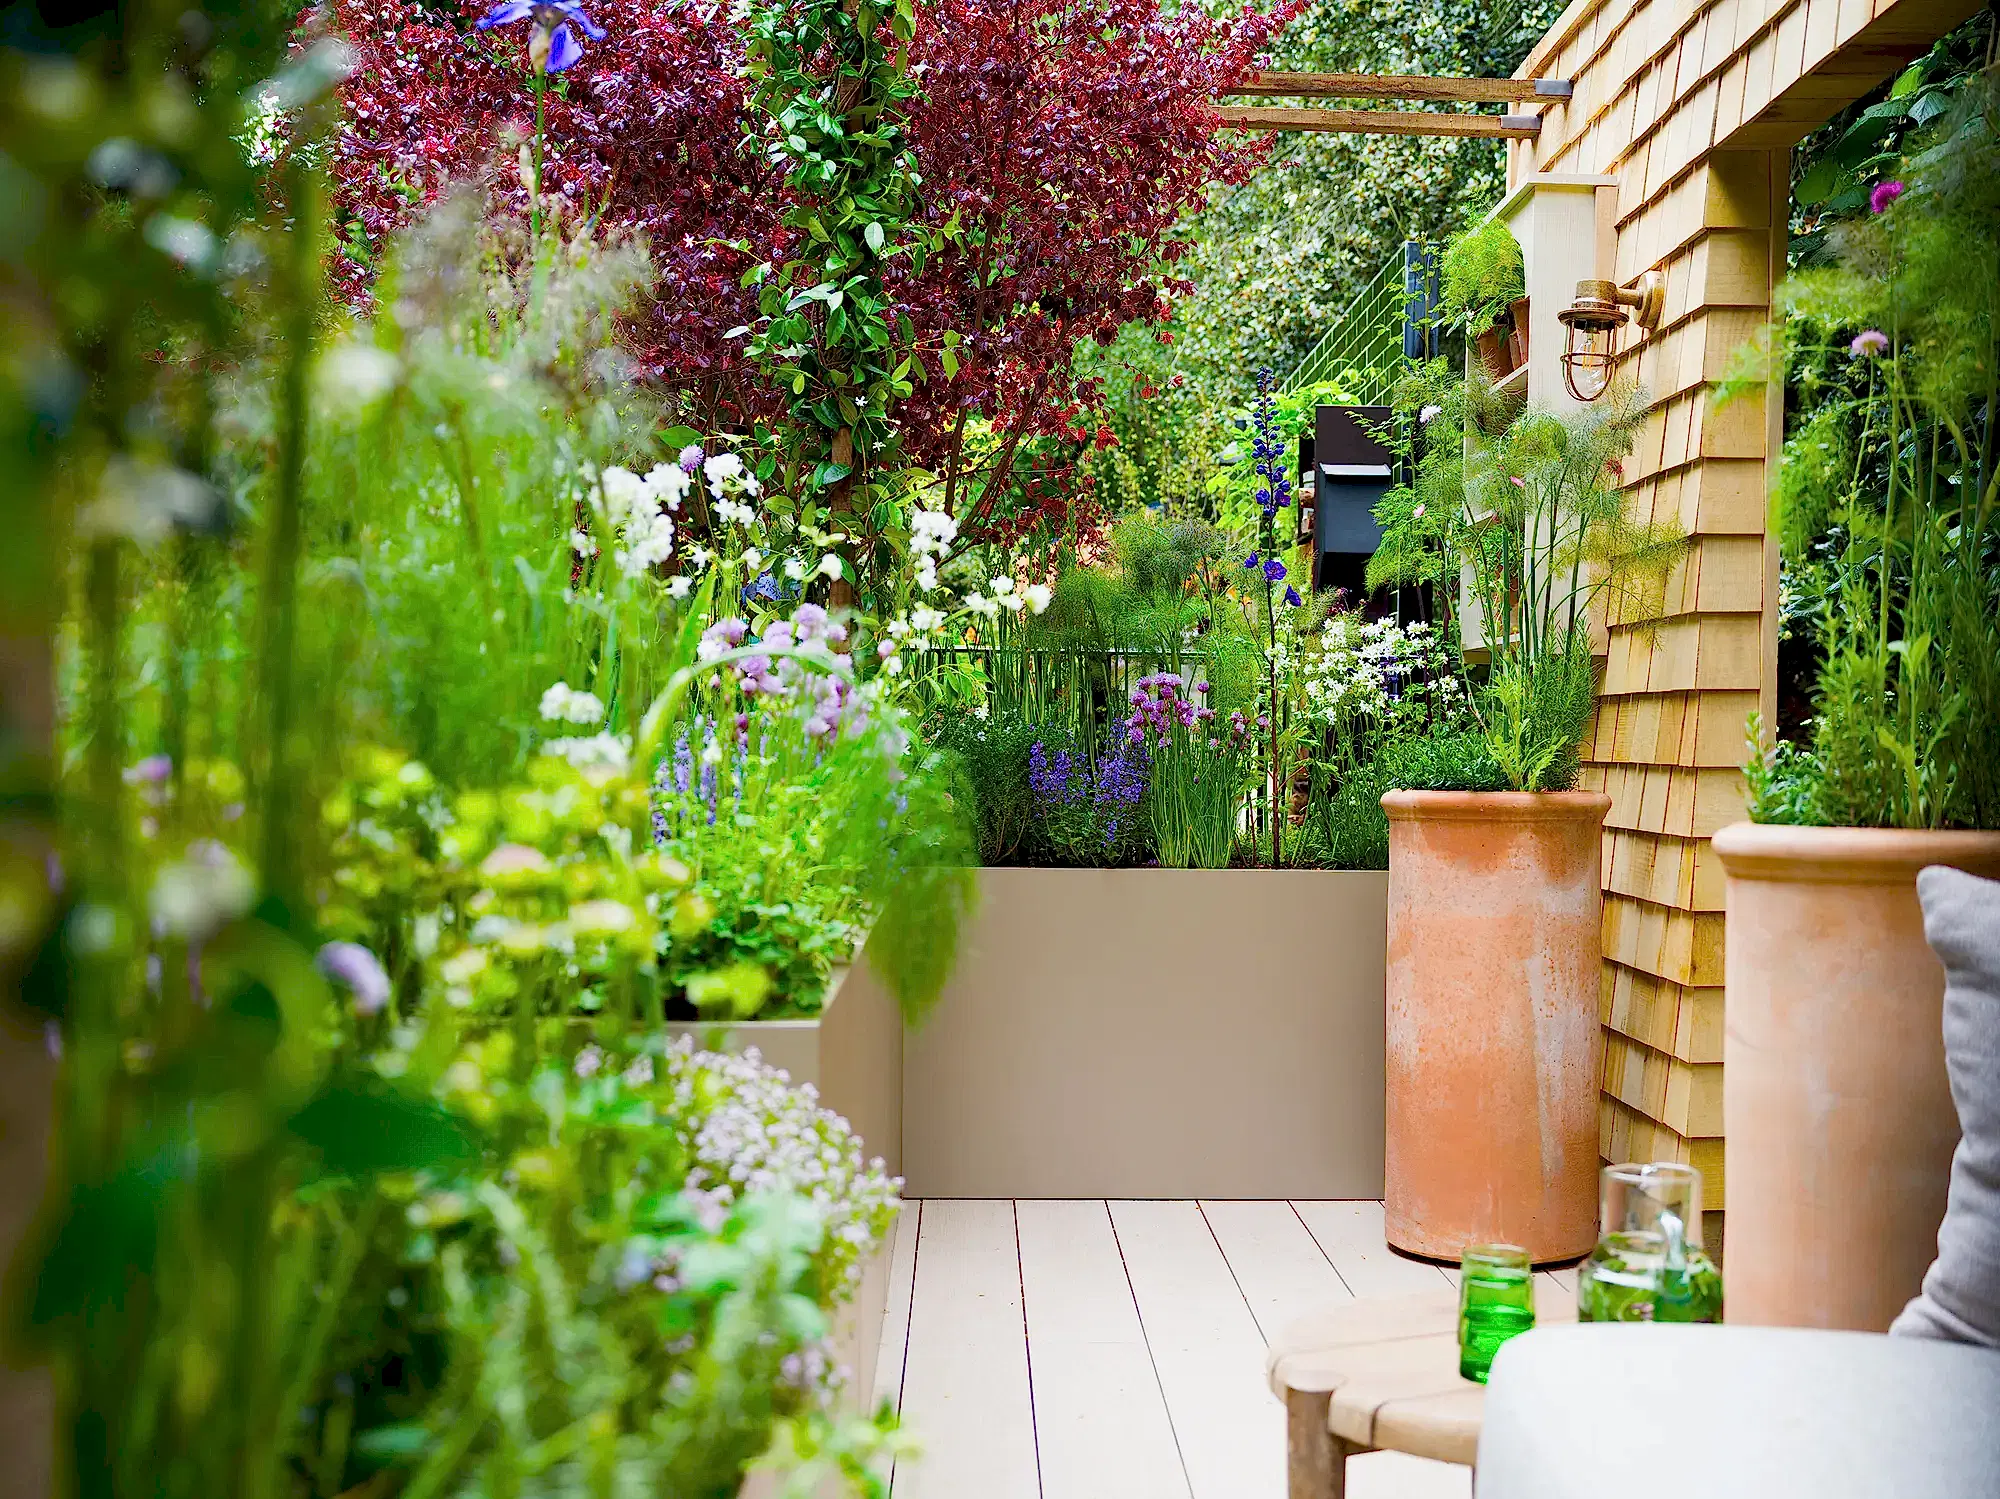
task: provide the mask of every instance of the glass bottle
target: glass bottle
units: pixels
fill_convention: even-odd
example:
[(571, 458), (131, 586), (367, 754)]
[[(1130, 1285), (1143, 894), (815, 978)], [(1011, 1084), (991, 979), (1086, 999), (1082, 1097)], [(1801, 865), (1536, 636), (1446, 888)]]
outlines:
[(1701, 1176), (1697, 1169), (1676, 1162), (1610, 1165), (1601, 1172), (1601, 1232), (1597, 1245), (1578, 1271), (1578, 1316), (1581, 1321), (1719, 1322), (1722, 1314), (1722, 1285), (1719, 1271), (1701, 1244)]

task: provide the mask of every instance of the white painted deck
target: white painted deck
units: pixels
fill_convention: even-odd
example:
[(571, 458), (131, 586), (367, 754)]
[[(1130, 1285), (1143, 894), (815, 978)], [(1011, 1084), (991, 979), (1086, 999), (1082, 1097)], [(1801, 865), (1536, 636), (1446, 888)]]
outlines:
[[(936, 1200), (908, 1202), (899, 1221), (875, 1398), (892, 1400), (923, 1452), (894, 1473), (894, 1499), (1284, 1499), (1283, 1410), (1267, 1390), (1262, 1364), (1267, 1343), (1289, 1319), (1325, 1303), (1456, 1283), (1452, 1273), (1394, 1255), (1384, 1244), (1382, 1204), (1368, 1201), (1034, 1201)], [(1469, 1469), (1381, 1452), (1351, 1461), (1349, 1499), (1468, 1499)], [(1542, 1296), (1574, 1297), (1573, 1271), (1543, 1276)]]

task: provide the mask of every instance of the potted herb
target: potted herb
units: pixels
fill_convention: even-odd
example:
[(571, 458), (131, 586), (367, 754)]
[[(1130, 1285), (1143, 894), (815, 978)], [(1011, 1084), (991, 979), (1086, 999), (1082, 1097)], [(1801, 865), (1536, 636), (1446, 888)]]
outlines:
[(1461, 437), (1471, 392), (1426, 409), (1416, 484), (1390, 493), (1377, 510), (1386, 530), (1369, 582), (1442, 582), (1463, 573), (1488, 660), (1471, 670), (1475, 728), (1447, 753), (1405, 763), (1401, 784), (1381, 798), (1389, 819), (1387, 1014), (1387, 1226), (1390, 1243), (1420, 1255), (1451, 1257), (1466, 1243), (1498, 1239), (1525, 1246), (1538, 1262), (1584, 1254), (1595, 1238), (1600, 944), (1600, 829), (1610, 799), (1575, 787), (1597, 685), (1591, 623), (1657, 615), (1666, 576), (1686, 544), (1677, 531), (1628, 518), (1616, 476), (1642, 408), (1632, 397), (1564, 416), (1531, 413), (1467, 456)]
[[(2000, 469), (1994, 411), (2000, 355), (2000, 177), (1995, 177), (1996, 93), (1982, 82), (1903, 175), (1875, 186), (1869, 212), (1827, 234), (1831, 265), (1797, 275), (1785, 287), (1791, 368), (1813, 396), (1789, 438), (1778, 494), (1788, 590), (1815, 627), (1811, 719), (1750, 764), (1750, 821), (1722, 829), (1713, 842), (1727, 874), (1728, 925), (1725, 1066), (1731, 1315), (1749, 1320), (1881, 1329), (1915, 1291), (1933, 1252), (1958, 1125), (1947, 1085), (1941, 1036), (1942, 969), (1926, 944), (1914, 877), (1930, 863), (2000, 874)], [(1818, 1184), (1839, 1173), (1838, 1201)]]
[[(1442, 258), (1443, 310), (1448, 320), (1462, 323), (1491, 381), (1499, 382), (1526, 360), (1525, 317), (1513, 318), (1513, 309), (1525, 310), (1525, 274), (1521, 248), (1504, 222), (1491, 218), (1452, 242)], [(1517, 356), (1508, 338), (1508, 319), (1520, 329), (1520, 349)]]

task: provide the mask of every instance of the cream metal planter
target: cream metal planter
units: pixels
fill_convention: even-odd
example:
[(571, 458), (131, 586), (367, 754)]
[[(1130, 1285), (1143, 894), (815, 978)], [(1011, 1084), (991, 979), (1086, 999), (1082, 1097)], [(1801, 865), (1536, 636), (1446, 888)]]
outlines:
[(1927, 864), (1950, 864), (1981, 875), (2000, 876), (2000, 834), (1738, 824), (1720, 830), (1712, 842), (1726, 872), (1724, 1091), (1728, 1204), (1725, 1303), (1728, 1321), (1883, 1331), (1916, 1290), (1935, 1252), (1958, 1128), (1941, 1041), (1944, 971), (1925, 941), (1914, 877)]
[(913, 1197), (1379, 1198), (1383, 1182), (1383, 1033), (1384, 873), (1322, 871), (996, 868), (979, 871), (983, 905), (965, 934), (958, 967), (937, 1010), (905, 1039), (903, 1165)]
[[(861, 1138), (865, 1157), (881, 1157), (892, 1175), (902, 1170), (902, 1076), (904, 1033), (898, 1006), (863, 960), (833, 973), (821, 1013), (813, 1018), (747, 1022), (728, 1026), (676, 1021), (664, 1027), (669, 1036), (691, 1035), (701, 1048), (739, 1053), (755, 1048), (765, 1063), (785, 1070), (795, 1085), (811, 1085), (818, 1091), (820, 1105), (842, 1115)], [(858, 1412), (871, 1406), (882, 1322), (888, 1294), (891, 1241), (886, 1241), (866, 1266), (855, 1298), (835, 1314), (834, 1356), (851, 1371), (847, 1405)]]

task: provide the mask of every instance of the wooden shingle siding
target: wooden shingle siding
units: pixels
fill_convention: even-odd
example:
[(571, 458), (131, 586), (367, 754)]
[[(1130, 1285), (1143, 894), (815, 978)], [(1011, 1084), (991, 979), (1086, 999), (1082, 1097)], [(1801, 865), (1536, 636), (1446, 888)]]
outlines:
[(1586, 747), (1582, 784), (1612, 797), (1604, 838), (1602, 1153), (1609, 1159), (1680, 1159), (1704, 1170), (1710, 1210), (1723, 1207), (1721, 1090), (1723, 883), (1709, 836), (1743, 814), (1749, 717), (1770, 712), (1775, 668), (1775, 555), (1767, 530), (1769, 476), (1779, 412), (1761, 389), (1725, 402), (1715, 387), (1768, 318), (1773, 283), (1783, 270), (1790, 145), (1897, 71), (1977, 8), (1977, 0), (1575, 0), (1516, 75), (1572, 79), (1572, 97), (1543, 106), (1540, 137), (1508, 146), (1510, 185), (1533, 173), (1602, 174), (1618, 178), (1611, 272), (1623, 283), (1656, 268), (1666, 277), (1665, 315), (1650, 337), (1625, 336), (1620, 375), (1640, 385), (1651, 403), (1622, 476), (1634, 516), (1678, 520), (1693, 541), (1668, 581), (1660, 619), (1637, 620), (1612, 610), (1600, 708)]

